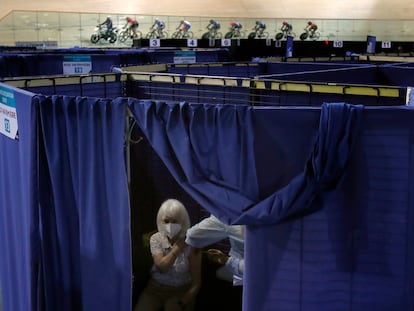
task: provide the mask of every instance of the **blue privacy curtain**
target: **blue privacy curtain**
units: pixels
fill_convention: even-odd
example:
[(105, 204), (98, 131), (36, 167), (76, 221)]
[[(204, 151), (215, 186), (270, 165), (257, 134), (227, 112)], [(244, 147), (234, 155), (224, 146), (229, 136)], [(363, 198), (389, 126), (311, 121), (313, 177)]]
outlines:
[[(255, 153), (259, 150), (266, 152), (266, 148), (260, 145), (269, 144), (274, 133), (267, 137), (256, 136), (257, 128), (269, 126), (276, 120), (277, 111), (284, 112), (278, 107), (269, 110), (244, 106), (220, 105), (192, 105), (185, 103), (178, 104), (161, 102), (130, 100), (129, 105), (139, 125), (154, 149), (182, 187), (206, 209), (228, 223), (247, 224), (246, 248), (256, 241), (253, 234), (254, 228), (265, 228), (269, 225), (284, 222), (310, 214), (321, 207), (320, 201), (325, 193), (336, 188), (341, 181), (347, 168), (350, 155), (359, 133), (362, 114), (362, 106), (354, 106), (340, 103), (336, 104), (324, 104), (320, 110), (312, 109), (320, 114), (320, 123), (313, 141), (309, 145), (308, 154), (298, 156), (303, 159), (302, 168), (271, 191), (263, 191), (264, 184), (272, 183), (272, 173), (275, 179), (280, 177), (275, 169), (283, 169), (282, 164), (269, 162), (261, 163), (265, 156)], [(246, 265), (243, 309), (248, 311), (265, 310), (258, 308), (258, 298), (272, 305), (272, 297), (266, 294), (268, 283), (262, 283), (259, 277), (267, 267), (272, 268), (272, 258), (264, 251), (246, 254)], [(266, 178), (260, 177), (257, 170), (259, 166), (267, 168)], [(258, 124), (258, 115), (269, 117), (263, 124)], [(259, 237), (272, 243), (272, 235)], [(268, 145), (269, 153), (276, 146)], [(292, 136), (284, 139), (296, 139)], [(257, 291), (261, 291), (262, 295), (257, 295)]]
[(37, 127), (37, 107), (31, 104), (31, 94), (17, 90), (13, 93), (15, 97), (19, 136), (18, 140), (11, 139), (0, 134), (0, 276), (3, 304), (3, 310), (23, 311), (34, 310), (35, 300), (32, 296), (32, 289), (36, 286), (31, 274), (36, 274), (36, 263), (32, 255), (32, 249), (36, 252), (37, 246), (36, 242), (37, 234), (36, 216), (37, 204), (37, 152), (38, 144), (36, 131)]
[(124, 155), (124, 136), (126, 104), (121, 100), (107, 100), (103, 99), (63, 96), (37, 96), (34, 100), (39, 104), (41, 125), (40, 132), (43, 147), (39, 150), (39, 230), (41, 249), (39, 257), (40, 272), (38, 276), (38, 310), (77, 310), (120, 310), (129, 311), (131, 307), (131, 256), (128, 190)]
[(251, 205), (257, 196), (258, 192), (254, 162), (254, 154), (251, 149), (253, 142), (253, 136), (251, 132), (252, 124), (250, 110), (240, 106), (191, 105), (160, 102), (141, 101), (130, 99), (130, 107), (139, 125), (147, 136), (151, 144), (182, 187), (201, 204), (209, 208), (210, 212), (214, 213), (229, 222), (238, 216), (241, 208)]
[(180, 104), (156, 101), (141, 101), (130, 99), (129, 105), (139, 125), (147, 137), (150, 143), (182, 187), (204, 207), (228, 223), (259, 224), (277, 223), (297, 214), (306, 213), (321, 191), (334, 189), (343, 176), (351, 150), (358, 135), (363, 107), (344, 104), (326, 104), (322, 107), (320, 120), (319, 135), (315, 141), (313, 150), (304, 166), (304, 170), (282, 189), (275, 189), (274, 193), (265, 198), (259, 196), (259, 185), (256, 169), (255, 141), (260, 140), (255, 136), (254, 119), (255, 108), (235, 105), (191, 105), (187, 103)]

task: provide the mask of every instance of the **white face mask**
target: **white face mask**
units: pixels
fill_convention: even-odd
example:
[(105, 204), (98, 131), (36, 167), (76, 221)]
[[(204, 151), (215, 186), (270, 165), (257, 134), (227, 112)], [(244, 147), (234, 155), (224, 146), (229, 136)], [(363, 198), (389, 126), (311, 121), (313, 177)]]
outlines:
[(172, 239), (174, 237), (181, 231), (181, 225), (177, 223), (168, 223), (164, 225), (165, 232), (168, 238)]

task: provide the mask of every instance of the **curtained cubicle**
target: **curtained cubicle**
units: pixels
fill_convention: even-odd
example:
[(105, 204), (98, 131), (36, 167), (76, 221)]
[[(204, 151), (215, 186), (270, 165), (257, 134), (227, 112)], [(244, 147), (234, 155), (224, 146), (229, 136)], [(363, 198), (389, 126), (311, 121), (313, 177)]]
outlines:
[(411, 264), (414, 259), (413, 173), (414, 169), (412, 140), (414, 111), (409, 107), (366, 107), (341, 103), (325, 104), (321, 107), (255, 107), (231, 105), (195, 105), (158, 101), (146, 101), (130, 98), (107, 99), (86, 97), (36, 95), (2, 85), (11, 91), (15, 99), (20, 134), (17, 140), (0, 135), (0, 192), (0, 272), (4, 311), (51, 310), (131, 310), (131, 259), (130, 210), (124, 150), (126, 112), (130, 109), (146, 139), (183, 189), (207, 210), (229, 223), (247, 224), (244, 311), (269, 310), (412, 310), (414, 303), (414, 269)]
[(2, 251), (0, 258), (0, 275), (2, 286), (4, 310), (131, 310), (131, 269), (128, 191), (124, 158), (124, 128), (126, 105), (121, 101), (65, 96), (44, 97), (9, 88), (16, 101), (19, 130), (19, 136), (17, 140), (0, 135), (0, 163), (1, 167), (0, 192), (0, 247)]

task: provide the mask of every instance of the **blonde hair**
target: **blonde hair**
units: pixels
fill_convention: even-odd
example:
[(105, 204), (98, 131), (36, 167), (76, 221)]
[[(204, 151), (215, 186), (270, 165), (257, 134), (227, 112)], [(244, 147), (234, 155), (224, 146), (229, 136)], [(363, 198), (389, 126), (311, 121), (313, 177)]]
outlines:
[(182, 226), (181, 233), (185, 233), (190, 226), (190, 219), (187, 210), (183, 204), (179, 200), (173, 199), (168, 199), (162, 203), (158, 211), (156, 220), (157, 224), (157, 228), (159, 232), (163, 231), (164, 218), (171, 218), (176, 219), (181, 226)]

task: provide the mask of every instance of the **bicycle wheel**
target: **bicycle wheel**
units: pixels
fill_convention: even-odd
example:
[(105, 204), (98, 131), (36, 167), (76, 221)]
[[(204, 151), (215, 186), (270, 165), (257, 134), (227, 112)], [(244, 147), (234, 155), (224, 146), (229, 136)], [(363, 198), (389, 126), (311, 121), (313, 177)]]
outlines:
[(194, 37), (194, 35), (192, 31), (188, 31), (184, 34), (183, 34), (182, 38), (187, 39), (187, 38), (190, 39)]
[(248, 35), (248, 39), (255, 39), (256, 37), (256, 32), (252, 32)]
[(182, 31), (176, 31), (172, 34), (172, 38), (174, 39), (178, 39), (182, 37), (181, 32)]
[(154, 31), (150, 31), (150, 32), (146, 34), (146, 39), (149, 39), (156, 38), (155, 32)]
[(129, 33), (127, 30), (123, 30), (119, 33), (118, 40), (123, 43), (124, 42), (128, 39)]
[(226, 39), (231, 39), (233, 37), (233, 33), (234, 32), (230, 31), (226, 33), (225, 36)]
[(284, 33), (282, 32), (280, 32), (276, 34), (275, 38), (276, 40), (280, 40), (283, 39), (284, 35)]
[(202, 35), (202, 39), (210, 39), (211, 37), (211, 36), (210, 32), (207, 32)]
[(141, 39), (142, 37), (142, 32), (137, 30), (133, 38), (134, 39)]
[(305, 32), (301, 34), (300, 37), (300, 38), (302, 41), (307, 39), (308, 38), (308, 34), (309, 33)]

